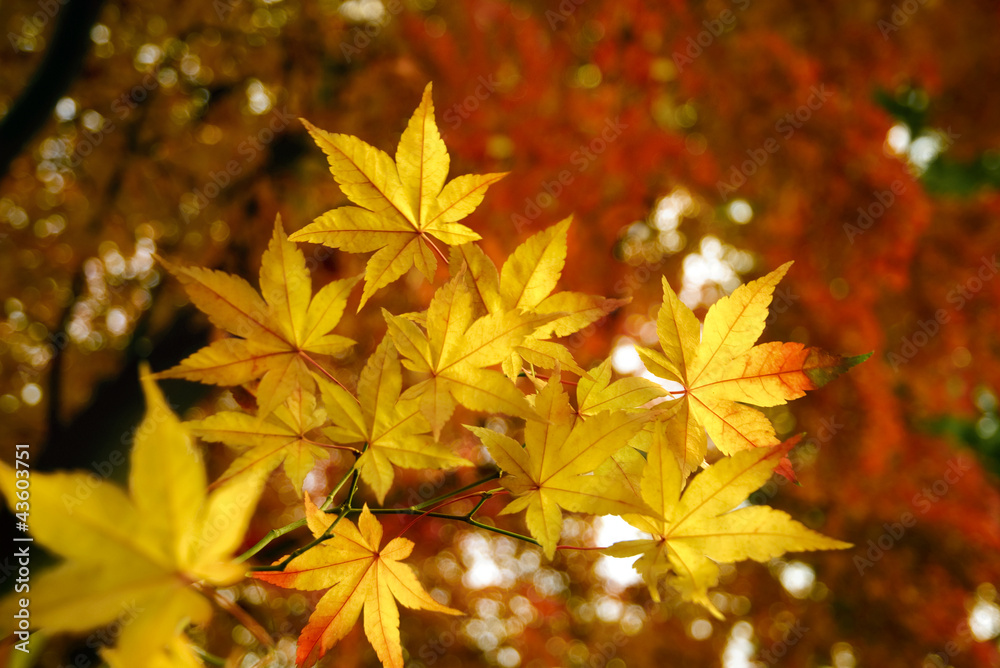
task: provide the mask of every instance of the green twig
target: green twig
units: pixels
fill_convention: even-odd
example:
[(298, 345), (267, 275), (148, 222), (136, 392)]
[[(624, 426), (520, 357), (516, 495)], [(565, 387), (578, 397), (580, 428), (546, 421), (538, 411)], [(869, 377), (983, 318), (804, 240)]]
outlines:
[(493, 493), (484, 493), (476, 505), (466, 516), (467, 518), (472, 519), (473, 517), (484, 504), (488, 500), (493, 496)]
[[(320, 509), (325, 511), (328, 508), (332, 506), (334, 498), (352, 474), (356, 472), (356, 467), (353, 467), (347, 471), (341, 479), (329, 494)], [(367, 442), (361, 452), (355, 451), (356, 460), (367, 447)], [(351, 497), (353, 497), (353, 490), (351, 493)]]
[(468, 517), (463, 520), (473, 526), (484, 530), (503, 535), (514, 539), (523, 541), (540, 547), (540, 543), (536, 540), (530, 537), (514, 532), (506, 530), (480, 522), (470, 517)]
[[(454, 498), (458, 495), (500, 477), (500, 470), (495, 472), (486, 477), (440, 496), (406, 508), (368, 509), (374, 515), (407, 515), (426, 516), (463, 522), (471, 526), (533, 544), (540, 545), (537, 541), (527, 536), (495, 527), (476, 520), (474, 516), (493, 495), (504, 490), (493, 490), (481, 492), (479, 502), (466, 515), (457, 515), (426, 510), (475, 496), (475, 494)], [(359, 472), (355, 466), (346, 474), (330, 493), (321, 508), (322, 511), (336, 515), (335, 519), (322, 534), (293, 552), (276, 564), (250, 568), (254, 572), (283, 571), (291, 561), (329, 538), (337, 525), (345, 516), (362, 513), (363, 509), (353, 507), (353, 500), (358, 488)], [(302, 519), (271, 531), (260, 542), (238, 558), (244, 560), (255, 554), (272, 540), (306, 524), (306, 520)], [(333, 499), (346, 482), (349, 475), (351, 480), (348, 496), (341, 504), (333, 507)], [(368, 447), (366, 443), (362, 452)]]
[(434, 498), (411, 507), (413, 510), (420, 510), (437, 504), (461, 493), (467, 491), (485, 483), (500, 477), (501, 473), (499, 470), (486, 477), (443, 495)]
[(294, 530), (306, 525), (306, 521), (304, 518), (285, 525), (279, 528), (270, 531), (257, 543), (234, 560), (238, 562), (243, 562), (256, 554), (272, 541)]
[(211, 654), (202, 648), (192, 644), (192, 647), (201, 660), (211, 665), (218, 666), (226, 666), (226, 660), (215, 655)]
[[(249, 570), (254, 571), (283, 571), (292, 560), (328, 539), (332, 534), (338, 523), (351, 511), (353, 499), (358, 487), (359, 472), (356, 467), (351, 469), (351, 484), (347, 499), (337, 508), (337, 516), (324, 532), (309, 543), (295, 550), (279, 563), (270, 566), (254, 567)], [(343, 479), (330, 495), (324, 505), (325, 506), (331, 502), (333, 497), (343, 484)]]
[[(306, 525), (306, 519), (300, 519), (270, 531), (257, 543), (235, 559), (238, 562), (243, 562), (256, 554), (274, 540), (301, 527)], [(352, 466), (344, 475), (328, 495), (320, 509), (325, 510), (332, 504), (334, 498), (355, 470)], [(353, 449), (356, 459), (361, 453)]]
[(291, 561), (329, 538), (337, 525), (343, 518), (346, 514), (357, 487), (358, 474), (354, 469), (349, 497), (339, 509), (340, 511), (327, 529), (319, 536), (305, 545), (295, 550), (285, 558), (278, 563), (269, 566), (253, 567), (249, 570), (256, 572), (279, 571), (283, 571)]
[(530, 537), (483, 523), (473, 518), (474, 513), (491, 497), (493, 493), (484, 493), (483, 497), (473, 510), (464, 515), (459, 515), (430, 511), (424, 511), (414, 508), (380, 509), (369, 510), (372, 514), (381, 515), (417, 515), (461, 522), (465, 523), (478, 528), (536, 545), (540, 545), (536, 540)]

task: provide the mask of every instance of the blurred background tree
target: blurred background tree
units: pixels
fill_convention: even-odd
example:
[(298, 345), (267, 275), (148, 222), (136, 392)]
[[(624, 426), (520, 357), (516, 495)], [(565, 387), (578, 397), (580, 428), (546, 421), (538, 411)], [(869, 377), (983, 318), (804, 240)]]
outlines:
[[(93, 468), (122, 456), (141, 411), (136, 369), (142, 358), (161, 370), (202, 345), (212, 330), (152, 259), (154, 254), (252, 276), (279, 211), (291, 231), (345, 200), (297, 118), (392, 149), (426, 82), (433, 81), (439, 121), (457, 173), (511, 170), (469, 221), (496, 254), (571, 212), (576, 217), (564, 283), (578, 290), (634, 299), (599, 330), (569, 342), (583, 367), (612, 351), (619, 373), (641, 372), (631, 344), (652, 342), (662, 274), (699, 313), (740, 283), (794, 258), (765, 336), (852, 354), (875, 349), (875, 356), (841, 381), (771, 414), (781, 434), (806, 431), (813, 441), (795, 460), (802, 487), (769, 485), (761, 496), (856, 546), (853, 550), (731, 568), (715, 603), (730, 616), (723, 623), (676, 599), (654, 607), (623, 564), (584, 551), (543, 563), (534, 548), (428, 521), (416, 526), (424, 580), (446, 592), (467, 619), (403, 619), (404, 643), (413, 666), (837, 666), (997, 666), (1000, 619), (996, 587), (1000, 574), (1000, 440), (996, 395), (1000, 377), (1000, 291), (995, 254), (1000, 247), (1000, 95), (995, 42), (1000, 16), (994, 3), (971, 0), (797, 3), (786, 0), (471, 2), (423, 0), (216, 0), (205, 2), (18, 0), (0, 4), (0, 287), (0, 443), (31, 442), (43, 468)], [(312, 609), (307, 596), (249, 585), (231, 592), (287, 647)], [(203, 639), (212, 650), (243, 644), (231, 665), (252, 666), (260, 646), (222, 613)], [(179, 382), (163, 385), (187, 418), (242, 398)], [(341, 333), (362, 342), (345, 365), (356, 372), (384, 327), (376, 309), (343, 322)], [(321, 280), (360, 273), (365, 258), (307, 248)], [(262, 503), (250, 542), (299, 511), (277, 492)], [(431, 287), (416, 280), (379, 296), (396, 312), (424, 308)], [(38, 665), (59, 665), (80, 655), (96, 665), (85, 638), (52, 641)], [(622, 530), (617, 522), (570, 520), (566, 530), (580, 541), (607, 540)], [(356, 628), (329, 665), (376, 665)], [(410, 478), (413, 491), (453, 482)], [(894, 527), (908, 512), (917, 522), (900, 534)], [(228, 455), (214, 447), (216, 473)]]

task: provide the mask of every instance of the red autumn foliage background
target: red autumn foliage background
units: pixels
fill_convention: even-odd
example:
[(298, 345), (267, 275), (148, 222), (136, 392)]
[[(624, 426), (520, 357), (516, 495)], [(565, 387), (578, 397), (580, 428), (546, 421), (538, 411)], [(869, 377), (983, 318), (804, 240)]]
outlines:
[[(14, 155), (0, 185), (0, 275), (5, 311), (0, 322), (0, 444), (37, 443), (46, 467), (92, 468), (122, 452), (142, 407), (134, 388), (137, 360), (148, 357), (161, 370), (204, 343), (210, 327), (151, 259), (151, 253), (254, 277), (276, 212), (291, 231), (345, 201), (297, 117), (391, 150), (428, 80), (455, 174), (511, 171), (469, 220), (495, 258), (569, 213), (575, 216), (564, 284), (580, 291), (633, 299), (600, 328), (570, 342), (581, 365), (648, 338), (664, 274), (700, 311), (739, 284), (794, 258), (764, 337), (804, 342), (849, 355), (874, 350), (872, 359), (823, 389), (771, 415), (784, 436), (804, 430), (820, 449), (795, 461), (801, 484), (765, 487), (770, 502), (856, 548), (787, 559), (816, 580), (793, 595), (787, 563), (739, 565), (724, 581), (725, 622), (709, 621), (703, 610), (674, 600), (652, 607), (642, 586), (621, 589), (595, 573), (592, 553), (562, 554), (538, 570), (522, 547), (489, 543), (511, 586), (463, 586), (462, 571), (478, 567), (473, 535), (428, 521), (412, 528), (425, 582), (452, 591), (452, 605), (473, 612), (464, 620), (403, 617), (402, 632), (412, 665), (594, 666), (739, 665), (739, 657), (765, 665), (999, 666), (1000, 439), (996, 394), (1000, 376), (1000, 284), (995, 254), (1000, 245), (1000, 97), (994, 36), (1000, 22), (997, 6), (986, 2), (600, 1), (448, 3), (388, 1), (105, 3), (82, 29), (90, 36), (74, 78), (47, 82), (59, 103), (28, 110), (45, 123), (29, 136), (11, 121), (33, 74), (59, 42), (56, 23), (81, 0), (65, 4), (19, 1), (0, 6), (0, 152)], [(294, 638), (310, 610), (303, 596), (267, 591), (276, 604), (247, 593), (246, 605), (276, 636)], [(361, 342), (355, 359), (363, 360), (384, 329), (376, 308), (344, 321), (339, 332)], [(360, 273), (365, 258), (309, 247), (322, 281)], [(415, 280), (378, 296), (395, 312), (424, 308), (432, 287)], [(216, 397), (179, 382), (164, 387), (189, 418)], [(337, 665), (375, 665), (358, 628), (338, 648)], [(286, 517), (277, 493), (255, 523), (256, 538)], [(75, 646), (72, 638), (52, 645), (40, 665), (54, 665)], [(206, 639), (234, 637), (233, 622), (220, 621)], [(410, 476), (410, 489), (437, 483)]]

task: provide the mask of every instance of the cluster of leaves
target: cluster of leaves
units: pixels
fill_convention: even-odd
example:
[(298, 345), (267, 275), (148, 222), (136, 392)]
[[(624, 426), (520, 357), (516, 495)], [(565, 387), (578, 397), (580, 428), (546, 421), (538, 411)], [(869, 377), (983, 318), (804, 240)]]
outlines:
[[(498, 268), (476, 244), (480, 235), (458, 222), (473, 212), (500, 174), (460, 176), (446, 183), (450, 160), (436, 125), (430, 85), (400, 140), (395, 159), (358, 139), (309, 127), (344, 194), (356, 205), (332, 210), (288, 238), (279, 217), (261, 264), (259, 293), (241, 277), (197, 267), (166, 266), (215, 325), (229, 333), (159, 376), (244, 388), (256, 397), (256, 412), (225, 411), (185, 424), (178, 422), (149, 375), (144, 380), (148, 414), (135, 439), (129, 494), (104, 481), (69, 514), (58, 508), (81, 474), (33, 475), (34, 536), (67, 560), (33, 586), (35, 622), (52, 630), (78, 631), (113, 620), (127, 600), (140, 599), (141, 622), (130, 624), (106, 659), (112, 665), (197, 665), (196, 653), (182, 632), (188, 622), (206, 621), (212, 599), (235, 615), (245, 614), (213, 590), (240, 581), (248, 569), (242, 565), (277, 537), (307, 525), (314, 538), (274, 564), (249, 566), (250, 576), (281, 587), (325, 591), (299, 639), (297, 663), (310, 666), (349, 631), (363, 612), (365, 633), (385, 666), (403, 666), (397, 601), (407, 607), (460, 615), (428, 595), (405, 560), (414, 544), (399, 535), (384, 544), (380, 513), (459, 521), (537, 544), (551, 560), (559, 547), (563, 512), (621, 516), (650, 537), (607, 548), (614, 556), (642, 555), (636, 564), (656, 600), (664, 578), (686, 598), (721, 616), (707, 597), (723, 563), (769, 559), (787, 552), (847, 548), (768, 507), (737, 507), (774, 472), (793, 477), (787, 454), (796, 439), (780, 443), (769, 420), (752, 406), (775, 406), (817, 388), (865, 357), (845, 358), (793, 343), (757, 343), (775, 287), (790, 265), (741, 287), (709, 309), (703, 328), (665, 280), (657, 325), (661, 351), (640, 350), (651, 373), (682, 388), (668, 393), (663, 384), (635, 376), (613, 380), (610, 359), (587, 371), (558, 340), (597, 322), (624, 302), (557, 289), (566, 260), (569, 219), (531, 236)], [(358, 311), (381, 289), (415, 268), (433, 282), (440, 258), (450, 270), (423, 313), (383, 313), (387, 330), (354, 384), (341, 382), (330, 367), (356, 343), (334, 333), (359, 277), (334, 281), (314, 292), (305, 256), (293, 241), (309, 241), (351, 252), (374, 252), (367, 265)], [(383, 505), (399, 469), (448, 469), (472, 465), (440, 441), (459, 405), (475, 413), (501, 413), (509, 418), (507, 434), (477, 425), (466, 426), (491, 455), (497, 470), (482, 480), (411, 508), (374, 508), (354, 502), (361, 484)], [(303, 498), (305, 519), (276, 529), (235, 559), (257, 499), (278, 466)], [(305, 478), (336, 448), (355, 457), (318, 507), (303, 489)], [(228, 470), (209, 486), (193, 437), (231, 445), (239, 454)], [(523, 513), (530, 537), (500, 527), (476, 514), (494, 496), (506, 501), (499, 515)], [(16, 498), (15, 471), (3, 467), (0, 486), (12, 506)], [(479, 499), (471, 511), (456, 516), (439, 511), (448, 504)], [(709, 456), (708, 437), (722, 454)]]

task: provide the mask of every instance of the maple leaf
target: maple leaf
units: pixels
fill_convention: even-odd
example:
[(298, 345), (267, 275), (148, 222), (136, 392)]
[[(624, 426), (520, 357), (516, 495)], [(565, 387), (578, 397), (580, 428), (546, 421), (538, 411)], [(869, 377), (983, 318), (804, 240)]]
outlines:
[(330, 169), (345, 195), (357, 206), (341, 207), (327, 212), (291, 236), (293, 240), (319, 243), (354, 253), (376, 251), (367, 263), (364, 288), (359, 311), (375, 291), (393, 282), (414, 265), (429, 281), (434, 276), (437, 264), (435, 239), (449, 245), (469, 243), (482, 237), (459, 222), (479, 206), (488, 188), (507, 173), (459, 176), (446, 183), (451, 161), (434, 119), (434, 110), (429, 83), (399, 142), (394, 162), (386, 153), (350, 135), (329, 133), (303, 121), (316, 143), (328, 157)]
[[(411, 566), (400, 562), (411, 554), (414, 542), (398, 536), (380, 549), (384, 529), (365, 504), (356, 526), (346, 519), (338, 522), (331, 537), (309, 551), (295, 558), (280, 572), (256, 572), (255, 578), (286, 588), (312, 591), (326, 589), (298, 640), (297, 665), (302, 666), (315, 662), (350, 631), (363, 610), (365, 632), (381, 662), (389, 668), (402, 668), (403, 662), (399, 633), (399, 615), (396, 601), (407, 607), (456, 615), (462, 613), (437, 602), (423, 589)], [(307, 523), (317, 539), (327, 532), (336, 518), (320, 511), (306, 494), (305, 500)]]
[(500, 481), (516, 498), (502, 510), (501, 515), (526, 511), (526, 523), (533, 537), (538, 540), (548, 558), (553, 558), (560, 535), (563, 509), (576, 512), (620, 515), (625, 513), (650, 512), (638, 496), (635, 485), (621, 483), (629, 478), (628, 470), (634, 471), (636, 452), (626, 460), (607, 462), (611, 457), (623, 449), (648, 418), (647, 414), (618, 411), (605, 411), (589, 419), (576, 418), (557, 372), (535, 397), (535, 410), (542, 420), (528, 422), (525, 428), (525, 447), (511, 438), (487, 428), (466, 426), (480, 439), (504, 473)]
[(226, 485), (233, 480), (246, 477), (260, 487), (273, 471), (280, 465), (300, 496), (304, 479), (313, 469), (318, 461), (328, 460), (330, 445), (315, 441), (308, 434), (327, 423), (327, 414), (323, 407), (318, 405), (314, 395), (300, 387), (294, 389), (284, 404), (278, 407), (262, 421), (258, 417), (236, 411), (223, 411), (201, 420), (190, 421), (185, 424), (197, 436), (204, 440), (224, 443), (242, 452), (212, 486)]
[[(127, 612), (133, 618), (123, 629), (113, 657), (128, 665), (146, 665), (143, 657), (172, 646), (186, 619), (199, 624), (208, 620), (212, 611), (209, 601), (191, 585), (228, 586), (242, 579), (246, 569), (230, 557), (241, 542), (257, 500), (257, 491), (246, 485), (234, 484), (207, 494), (205, 468), (189, 434), (165, 402), (163, 395), (143, 369), (142, 383), (147, 405), (144, 420), (136, 431), (131, 456), (128, 492), (89, 473), (31, 473), (31, 532), (36, 542), (64, 560), (31, 581), (32, 623), (49, 630), (79, 632), (111, 623)], [(0, 488), (12, 510), (18, 500), (15, 482), (25, 476), (0, 462)], [(15, 603), (15, 597), (4, 601), (5, 618)]]
[(340, 386), (325, 380), (320, 381), (321, 392), (334, 425), (324, 429), (323, 433), (336, 443), (367, 442), (368, 446), (355, 464), (362, 479), (371, 487), (382, 504), (394, 478), (393, 466), (414, 469), (441, 469), (473, 465), (436, 443), (429, 434), (431, 427), (421, 412), (418, 400), (399, 401), (402, 384), (401, 367), (397, 353), (389, 337), (385, 337), (365, 365), (359, 378), (356, 398)]
[(564, 345), (552, 342), (551, 338), (568, 336), (579, 331), (629, 302), (567, 291), (553, 293), (564, 269), (567, 253), (567, 236), (572, 217), (568, 218), (534, 235), (519, 246), (499, 270), (477, 245), (468, 244), (452, 249), (451, 268), (453, 276), (460, 276), (473, 296), (473, 305), (477, 313), (498, 313), (515, 310), (559, 316), (542, 325), (524, 339), (502, 363), (506, 375), (513, 379), (519, 375), (524, 361), (541, 368), (552, 369), (558, 366), (584, 377), (587, 373), (577, 365), (571, 353)]
[(184, 633), (178, 633), (163, 648), (151, 651), (146, 636), (136, 632), (121, 636), (115, 648), (101, 648), (100, 655), (109, 668), (134, 668), (139, 665), (148, 668), (204, 668), (204, 664), (196, 653), (190, 640)]
[(754, 506), (732, 510), (766, 482), (798, 438), (771, 448), (755, 448), (720, 460), (694, 477), (683, 491), (683, 472), (668, 443), (677, 438), (684, 425), (678, 422), (659, 422), (655, 428), (655, 436), (641, 482), (641, 495), (648, 506), (662, 515), (662, 519), (639, 515), (625, 516), (626, 520), (652, 538), (621, 542), (606, 549), (609, 555), (619, 557), (642, 555), (634, 564), (645, 580), (654, 600), (659, 602), (658, 583), (661, 577), (672, 572), (671, 582), (685, 599), (701, 604), (720, 619), (721, 614), (708, 598), (708, 589), (718, 584), (720, 563), (730, 563), (747, 559), (763, 562), (788, 552), (850, 548), (850, 544), (826, 537), (791, 519), (786, 513), (764, 506)]
[(219, 340), (191, 355), (174, 368), (156, 373), (156, 378), (182, 378), (223, 386), (241, 385), (260, 378), (257, 389), (258, 417), (262, 419), (280, 405), (298, 388), (315, 393), (314, 371), (318, 368), (311, 355), (337, 355), (347, 350), (355, 342), (330, 332), (340, 321), (349, 293), (359, 278), (332, 281), (313, 296), (311, 279), (303, 253), (286, 237), (279, 215), (275, 222), (274, 235), (262, 258), (260, 277), (262, 297), (242, 277), (199, 267), (181, 267), (165, 262), (167, 269), (180, 280), (193, 304), (208, 315), (212, 323), (238, 337)]
[[(764, 414), (747, 405), (772, 406), (800, 397), (868, 358), (870, 354), (846, 358), (796, 343), (769, 343), (753, 346), (763, 331), (774, 288), (791, 265), (790, 261), (762, 278), (740, 286), (730, 296), (722, 298), (709, 309), (699, 341), (699, 323), (692, 311), (680, 300), (664, 277), (663, 282), (664, 300), (657, 317), (657, 333), (663, 352), (637, 347), (637, 351), (651, 374), (682, 384), (684, 393), (675, 401), (664, 404), (665, 418), (682, 424), (678, 437), (683, 445), (681, 461), (684, 473), (692, 471), (705, 459), (707, 433), (723, 453), (729, 454), (755, 447), (773, 446), (779, 443), (772, 424)], [(783, 476), (795, 479), (790, 463), (786, 460), (778, 469)]]
[(577, 413), (582, 416), (591, 417), (603, 411), (638, 409), (654, 399), (666, 396), (667, 392), (662, 386), (645, 378), (632, 376), (612, 382), (612, 366), (610, 357), (588, 373), (588, 375), (580, 378), (577, 385)]
[(501, 412), (529, 419), (535, 417), (522, 392), (502, 373), (483, 368), (501, 363), (524, 338), (539, 326), (558, 316), (523, 313), (517, 310), (496, 312), (474, 319), (471, 293), (456, 277), (436, 291), (424, 318), (426, 333), (412, 319), (393, 315), (383, 310), (390, 336), (408, 369), (430, 376), (404, 391), (402, 400), (419, 399), (420, 410), (431, 424), (435, 439), (439, 437), (441, 428), (454, 411), (457, 402), (473, 410), (487, 412)]

